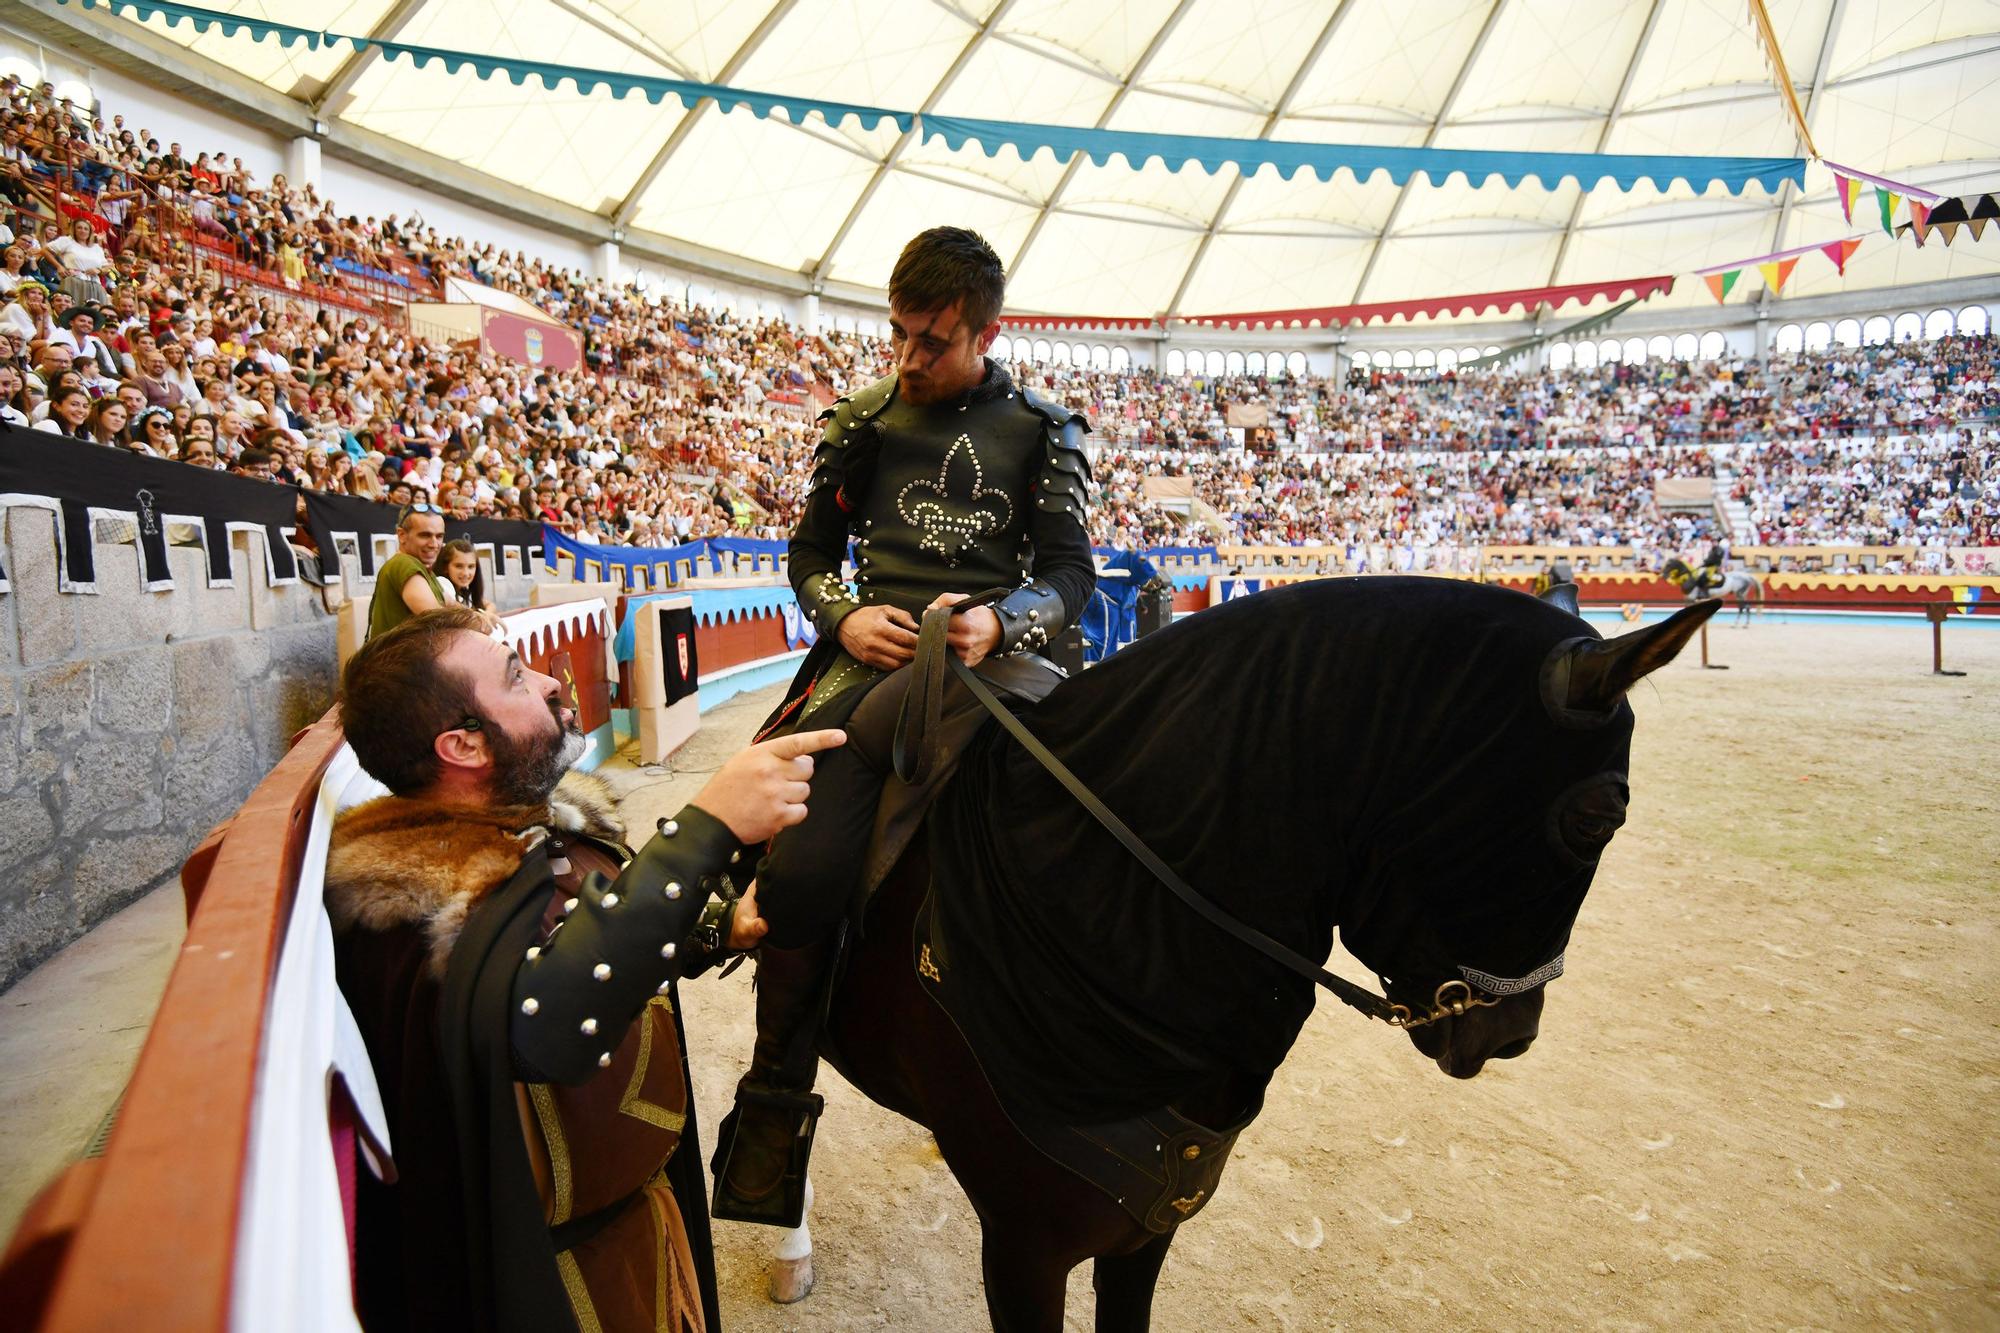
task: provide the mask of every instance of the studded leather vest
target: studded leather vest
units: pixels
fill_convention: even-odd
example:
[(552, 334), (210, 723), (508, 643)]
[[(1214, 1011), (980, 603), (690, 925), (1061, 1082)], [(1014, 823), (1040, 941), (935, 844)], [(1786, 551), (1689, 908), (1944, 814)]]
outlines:
[(856, 578), (863, 604), (894, 604), (916, 615), (942, 592), (971, 592), (998, 585), (1020, 585), (1028, 576), (1031, 553), (1027, 527), (1036, 471), (1042, 462), (1045, 422), (1024, 405), (1017, 391), (1010, 389), (959, 403), (915, 406), (897, 396), (869, 423), (881, 433), (881, 449), (865, 495), (848, 497), (860, 515)]

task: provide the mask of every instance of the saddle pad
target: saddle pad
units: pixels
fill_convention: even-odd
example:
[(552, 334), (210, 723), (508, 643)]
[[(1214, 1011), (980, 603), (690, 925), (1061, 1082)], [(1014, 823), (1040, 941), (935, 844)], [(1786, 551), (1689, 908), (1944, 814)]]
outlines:
[[(1044, 1155), (1110, 1197), (1140, 1225), (1155, 1234), (1165, 1234), (1200, 1211), (1213, 1198), (1229, 1154), (1240, 1134), (1261, 1109), (1261, 1095), (1239, 1122), (1222, 1131), (1203, 1126), (1167, 1106), (1117, 1120), (1084, 1126), (1026, 1122), (1000, 1102), (1017, 1131)], [(913, 931), (913, 962), (924, 990), (957, 1026), (945, 978), (949, 965), (932, 923), (939, 899), (933, 886), (917, 914)]]

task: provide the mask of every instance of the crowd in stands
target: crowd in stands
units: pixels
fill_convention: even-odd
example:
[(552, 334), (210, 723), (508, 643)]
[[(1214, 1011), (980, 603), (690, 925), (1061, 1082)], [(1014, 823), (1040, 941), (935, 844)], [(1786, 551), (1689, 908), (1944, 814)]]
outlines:
[[(0, 418), (84, 440), (390, 503), (430, 502), (451, 516), (545, 520), (586, 541), (664, 546), (712, 535), (784, 537), (799, 512), (823, 403), (887, 368), (886, 343), (682, 304), (406, 219), (345, 216), (311, 187), (260, 179), (225, 149), (193, 154), (113, 115), (108, 125), (34, 87), (0, 81), (0, 193), (12, 210), (0, 242)], [(1018, 365), (1016, 377), (1086, 413), (1100, 452), (1093, 538), (1123, 547), (1214, 540), (1369, 547), (1482, 543), (1633, 544), (1680, 551), (1713, 537), (1714, 514), (1667, 510), (1655, 501), (1661, 479), (1709, 476), (1726, 463), (1761, 542), (1987, 544), (2000, 491), (1988, 418), (2000, 412), (1993, 340), (1978, 336), (1742, 360), (1405, 373), (1370, 367), (1338, 379), (1184, 376)], [(582, 334), (585, 363), (574, 371), (529, 366), (411, 331), (396, 299), (432, 297), (453, 277), (509, 291)], [(1180, 494), (1151, 495), (1147, 478), (1186, 479)]]

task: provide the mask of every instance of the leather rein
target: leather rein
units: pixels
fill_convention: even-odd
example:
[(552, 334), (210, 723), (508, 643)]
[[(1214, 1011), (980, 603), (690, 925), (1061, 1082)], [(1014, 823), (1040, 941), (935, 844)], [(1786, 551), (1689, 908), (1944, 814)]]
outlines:
[(919, 782), (929, 773), (937, 758), (927, 739), (937, 734), (946, 671), (953, 673), (1008, 733), (1159, 881), (1194, 913), (1242, 944), (1325, 989), (1354, 1010), (1398, 1028), (1416, 1028), (1481, 1007), (1496, 1006), (1500, 1001), (1455, 978), (1438, 985), (1431, 1006), (1422, 1014), (1342, 978), (1235, 917), (1192, 886), (1162, 860), (1001, 702), (973, 669), (968, 668), (948, 644), (949, 622), (954, 615), (1001, 600), (1013, 589), (995, 588), (953, 605), (929, 609), (922, 618), (912, 680), (895, 728), (893, 751), (896, 774), (906, 782)]

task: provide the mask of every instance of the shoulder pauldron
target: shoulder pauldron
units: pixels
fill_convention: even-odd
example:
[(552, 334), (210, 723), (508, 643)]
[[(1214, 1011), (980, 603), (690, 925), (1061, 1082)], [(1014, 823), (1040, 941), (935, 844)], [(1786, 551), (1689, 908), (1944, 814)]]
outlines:
[(1036, 504), (1044, 510), (1067, 512), (1079, 525), (1083, 525), (1091, 480), (1088, 457), (1083, 448), (1083, 435), (1090, 429), (1086, 418), (1030, 389), (1022, 388), (1023, 401), (1043, 422), (1043, 461), (1038, 476)]
[(844, 448), (862, 427), (873, 420), (893, 400), (898, 376), (893, 372), (877, 381), (838, 399), (833, 406), (821, 413), (819, 418), (824, 424), (822, 444), (837, 449)]

